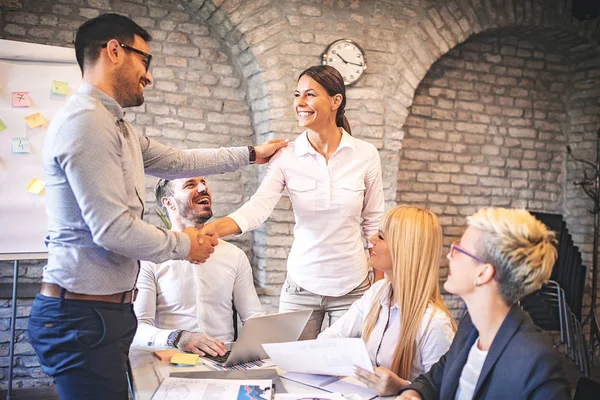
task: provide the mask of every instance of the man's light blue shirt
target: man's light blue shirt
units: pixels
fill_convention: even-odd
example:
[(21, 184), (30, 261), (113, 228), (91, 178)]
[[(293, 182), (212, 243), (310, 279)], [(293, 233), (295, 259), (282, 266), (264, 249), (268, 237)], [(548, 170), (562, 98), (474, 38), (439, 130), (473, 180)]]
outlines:
[(248, 164), (248, 148), (244, 147), (183, 151), (166, 146), (137, 133), (123, 118), (125, 113), (116, 101), (91, 84), (83, 83), (50, 123), (43, 151), (43, 163), (46, 179), (46, 188), (48, 224), (48, 263), (43, 272), (43, 281), (59, 285), (71, 292), (89, 294), (110, 294), (124, 292), (134, 287), (139, 268), (138, 259), (159, 263), (171, 259), (184, 259), (189, 254), (190, 242), (186, 234), (166, 230), (142, 221), (144, 209), (144, 172), (167, 179), (172, 179), (228, 172)]

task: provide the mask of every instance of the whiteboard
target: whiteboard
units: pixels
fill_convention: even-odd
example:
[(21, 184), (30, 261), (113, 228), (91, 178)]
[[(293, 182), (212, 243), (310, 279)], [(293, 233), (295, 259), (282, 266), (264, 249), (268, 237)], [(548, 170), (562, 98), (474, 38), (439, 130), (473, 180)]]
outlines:
[[(47, 219), (45, 211), (45, 191), (38, 195), (27, 192), (26, 187), (34, 177), (44, 180), (42, 161), (42, 150), (48, 124), (35, 128), (29, 128), (23, 118), (39, 112), (44, 119), (49, 123), (68, 98), (75, 93), (81, 81), (81, 73), (76, 61), (74, 49), (5, 40), (0, 40), (0, 118), (8, 128), (0, 132), (0, 259), (12, 259), (26, 253), (43, 253), (47, 252), (44, 240), (47, 234)], [(28, 92), (31, 100), (31, 107), (15, 108), (12, 104), (12, 92)], [(29, 153), (15, 154), (12, 150), (12, 143), (15, 138), (26, 139), (29, 143)], [(52, 80), (68, 82), (69, 88), (66, 96), (51, 94)]]

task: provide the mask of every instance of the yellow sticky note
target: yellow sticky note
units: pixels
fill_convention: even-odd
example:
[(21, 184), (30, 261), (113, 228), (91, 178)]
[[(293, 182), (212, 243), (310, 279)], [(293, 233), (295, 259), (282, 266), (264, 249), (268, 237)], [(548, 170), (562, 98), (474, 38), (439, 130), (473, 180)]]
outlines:
[(69, 91), (69, 86), (68, 82), (64, 82), (53, 80), (52, 83), (52, 93), (63, 95), (67, 95)]
[(194, 365), (196, 365), (197, 361), (198, 361), (199, 355), (195, 354), (181, 353), (179, 353), (172, 356), (171, 361), (172, 364)]
[(42, 180), (34, 177), (31, 181), (26, 188), (26, 191), (33, 194), (39, 195), (44, 188), (46, 183)]
[(40, 113), (36, 113), (25, 117), (25, 120), (30, 128), (35, 128), (40, 126), (46, 124), (46, 122), (42, 116), (41, 117)]
[(6, 129), (7, 127), (4, 122), (0, 119), (0, 131), (2, 131)]

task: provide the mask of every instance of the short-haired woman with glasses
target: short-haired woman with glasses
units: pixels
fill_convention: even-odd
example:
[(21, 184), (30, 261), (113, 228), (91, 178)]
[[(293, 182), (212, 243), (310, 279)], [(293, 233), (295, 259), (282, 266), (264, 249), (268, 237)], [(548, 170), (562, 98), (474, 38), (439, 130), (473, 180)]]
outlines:
[(386, 278), (377, 282), (358, 300), (353, 304), (348, 312), (321, 334), (318, 338), (363, 337), (375, 370), (374, 374), (360, 368), (356, 368), (356, 377), (380, 395), (387, 396), (395, 394), (420, 374), (426, 372), (447, 351), (454, 336), (455, 326), (449, 311), (442, 302), (439, 289), (439, 268), (442, 246), (442, 229), (435, 214), (422, 208), (409, 206), (397, 206), (384, 215), (379, 232), (369, 239), (373, 245), (369, 265), (384, 272)]
[(554, 234), (525, 210), (494, 208), (485, 208), (467, 218), (467, 228), (460, 240), (452, 244), (449, 254), (449, 274), (444, 286), (447, 291), (461, 297), (466, 305), (469, 313), (462, 321), (449, 351), (425, 374), (418, 377), (413, 384), (403, 390), (400, 399), (542, 399), (570, 399), (570, 391), (560, 355), (553, 349), (548, 339), (517, 304), (521, 298), (537, 290), (549, 279), (556, 257)]

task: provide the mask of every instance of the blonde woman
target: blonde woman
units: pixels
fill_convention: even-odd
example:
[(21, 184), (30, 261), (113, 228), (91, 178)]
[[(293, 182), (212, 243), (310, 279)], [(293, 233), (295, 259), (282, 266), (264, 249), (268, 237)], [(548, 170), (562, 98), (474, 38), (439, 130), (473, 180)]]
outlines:
[(453, 244), (449, 253), (449, 275), (444, 287), (448, 292), (458, 295), (465, 301), (469, 314), (463, 319), (450, 349), (427, 373), (419, 377), (401, 394), (400, 399), (540, 399), (570, 399), (569, 386), (560, 356), (552, 347), (547, 338), (533, 323), (517, 304), (520, 298), (538, 289), (549, 279), (556, 256), (554, 234), (525, 210), (486, 208), (467, 218), (468, 226), (461, 239)]
[(318, 338), (361, 337), (365, 340), (371, 360), (375, 367), (375, 374), (356, 368), (356, 377), (380, 395), (385, 396), (395, 394), (411, 380), (428, 370), (447, 351), (454, 336), (455, 327), (452, 317), (442, 301), (439, 290), (439, 265), (442, 247), (442, 236), (441, 227), (435, 214), (425, 209), (409, 206), (398, 206), (384, 214), (379, 232), (369, 239), (373, 245), (369, 265), (384, 272), (387, 278), (377, 282), (358, 300), (354, 303), (346, 314), (321, 334)]

